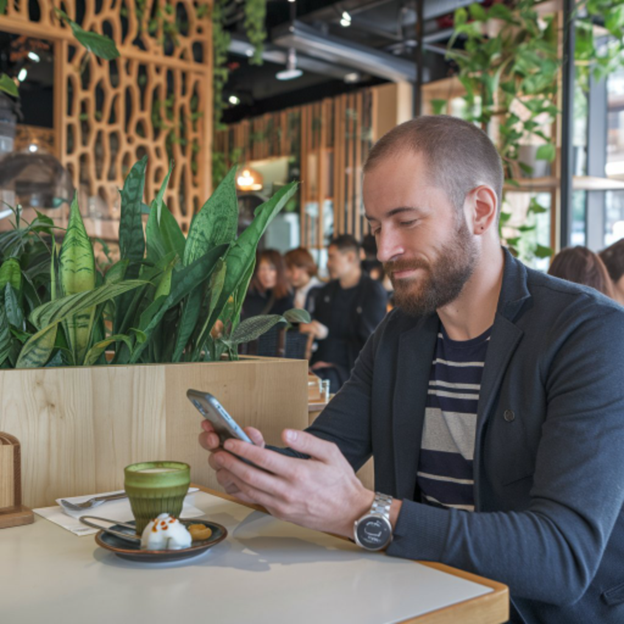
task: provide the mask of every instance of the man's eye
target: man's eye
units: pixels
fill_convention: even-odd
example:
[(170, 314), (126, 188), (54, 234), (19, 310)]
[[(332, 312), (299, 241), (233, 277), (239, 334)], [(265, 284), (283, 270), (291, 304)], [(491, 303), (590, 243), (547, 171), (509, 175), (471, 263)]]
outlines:
[(416, 224), (418, 221), (416, 218), (415, 220), (405, 221), (400, 222), (399, 225), (403, 227), (409, 227)]

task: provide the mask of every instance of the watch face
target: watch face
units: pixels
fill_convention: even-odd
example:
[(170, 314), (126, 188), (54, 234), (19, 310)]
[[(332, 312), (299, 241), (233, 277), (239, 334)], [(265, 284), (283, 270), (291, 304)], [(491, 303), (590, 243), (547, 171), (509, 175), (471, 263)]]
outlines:
[(363, 519), (358, 523), (357, 530), (357, 538), (363, 547), (373, 550), (381, 549), (389, 543), (391, 538), (391, 530), (388, 522), (384, 518), (368, 517)]

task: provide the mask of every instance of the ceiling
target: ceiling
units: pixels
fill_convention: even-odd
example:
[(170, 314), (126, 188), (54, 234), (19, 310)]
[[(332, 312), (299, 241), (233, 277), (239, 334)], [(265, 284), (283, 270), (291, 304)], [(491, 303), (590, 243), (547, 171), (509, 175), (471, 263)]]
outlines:
[[(297, 0), (293, 3), (286, 0), (267, 0), (266, 37), (263, 66), (250, 65), (248, 56), (251, 47), (244, 34), (244, 0), (236, 0), (230, 12), (227, 27), (232, 36), (228, 60), (230, 75), (224, 93), (225, 99), (234, 96), (240, 100), (239, 104), (229, 105), (224, 114), (224, 122), (231, 123), (240, 119), (389, 81), (414, 80), (417, 72), (415, 60), (416, 47), (417, 0)], [(452, 34), (454, 9), (471, 4), (471, 0), (423, 0), (423, 83), (445, 77), (454, 70), (444, 58), (445, 47)], [(275, 74), (284, 69), (289, 47), (296, 48), (298, 67), (304, 71), (301, 77), (287, 81), (276, 80)], [(345, 11), (350, 19), (347, 27), (343, 18)], [(493, 0), (485, 0), (484, 5), (491, 4)]]

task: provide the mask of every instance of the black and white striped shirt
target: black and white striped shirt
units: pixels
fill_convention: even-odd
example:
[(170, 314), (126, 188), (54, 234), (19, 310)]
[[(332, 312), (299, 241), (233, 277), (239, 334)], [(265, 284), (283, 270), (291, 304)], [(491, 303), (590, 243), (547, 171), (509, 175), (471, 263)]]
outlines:
[(450, 340), (441, 324), (431, 369), (417, 478), (422, 502), (434, 505), (474, 511), (473, 484), (473, 460), (478, 402), (482, 375), (491, 329), (476, 338), (465, 341)]

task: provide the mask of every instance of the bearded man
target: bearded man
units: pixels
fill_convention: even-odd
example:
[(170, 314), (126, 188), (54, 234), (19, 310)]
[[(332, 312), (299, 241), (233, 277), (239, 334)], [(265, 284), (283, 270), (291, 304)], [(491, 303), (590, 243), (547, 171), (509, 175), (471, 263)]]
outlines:
[[(467, 122), (445, 116), (417, 118), (392, 130), (373, 147), (364, 170), (365, 211), (378, 245), (378, 257), (393, 280), (397, 308), (389, 313), (365, 346), (349, 380), (307, 432), (286, 430), (282, 436), (289, 449), (266, 449), (259, 430), (247, 429), (257, 446), (230, 440), (222, 450), (207, 421), (199, 442), (211, 452), (210, 462), (225, 489), (244, 501), (258, 503), (283, 520), (353, 538), (365, 549), (385, 549), (387, 555), (445, 563), (508, 584), (512, 600), (512, 622), (551, 623), (624, 622), (624, 451), (624, 309), (597, 292), (528, 269), (501, 247), (498, 231), (503, 175), (497, 151), (484, 133)], [(364, 488), (354, 474), (372, 454), (375, 460), (375, 493)], [(242, 462), (233, 453), (254, 462), (262, 471)]]

